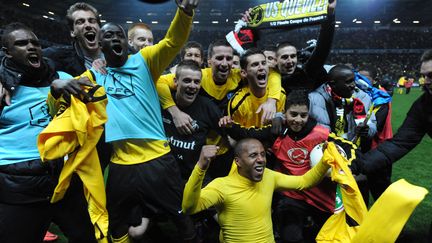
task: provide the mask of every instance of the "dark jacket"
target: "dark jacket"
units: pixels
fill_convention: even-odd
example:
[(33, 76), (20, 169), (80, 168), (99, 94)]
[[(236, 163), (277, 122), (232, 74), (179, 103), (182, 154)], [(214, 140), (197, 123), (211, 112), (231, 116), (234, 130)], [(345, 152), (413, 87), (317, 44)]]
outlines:
[(329, 15), (327, 20), (323, 23), (322, 23), (318, 40), (317, 45), (311, 56), (302, 68), (296, 67), (293, 74), (287, 75), (282, 75), (282, 86), (288, 94), (291, 90), (296, 89), (303, 89), (314, 90), (327, 81), (327, 73), (324, 67), (325, 62), (330, 52), (333, 40), (335, 29), (335, 15)]
[[(18, 67), (6, 57), (2, 57), (0, 64), (0, 81), (4, 88), (12, 95), (15, 89), (18, 85), (23, 85), (31, 87), (44, 87), (49, 86), (54, 79), (58, 78), (58, 75), (54, 68), (54, 63), (49, 59), (45, 58), (42, 60), (43, 72), (28, 72)], [(2, 104), (0, 107), (0, 115), (5, 104), (3, 104), (4, 100), (1, 100)]]
[(353, 166), (353, 170), (366, 174), (370, 174), (382, 168), (395, 162), (404, 156), (418, 145), (427, 133), (432, 138), (432, 95), (425, 93), (416, 100), (411, 107), (402, 125), (392, 139), (388, 140), (381, 144), (375, 149), (368, 152), (360, 159), (356, 160)]
[[(62, 159), (55, 161), (42, 163), (40, 159), (13, 164), (0, 166), (0, 203), (21, 204), (39, 202), (44, 202), (48, 203), (55, 187), (57, 183), (59, 173), (62, 165)], [(0, 79), (5, 88), (10, 91), (12, 96), (16, 86), (23, 85), (34, 87), (44, 87), (49, 86), (52, 81), (58, 76), (54, 70), (53, 65), (48, 59), (44, 59), (43, 64), (44, 67), (38, 75), (41, 77), (31, 78), (32, 75), (19, 68), (14, 66), (6, 57), (1, 61), (0, 72)]]
[(50, 47), (43, 50), (43, 56), (47, 57), (54, 61), (55, 66), (55, 70), (65, 72), (73, 76), (77, 76), (81, 74), (86, 71), (84, 55), (76, 42), (73, 42), (71, 46), (66, 46)]

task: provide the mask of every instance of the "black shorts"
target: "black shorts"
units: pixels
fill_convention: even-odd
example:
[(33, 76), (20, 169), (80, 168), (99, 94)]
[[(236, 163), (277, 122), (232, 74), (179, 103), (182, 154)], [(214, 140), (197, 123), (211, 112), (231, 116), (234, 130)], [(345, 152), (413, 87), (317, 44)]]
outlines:
[(160, 157), (150, 161), (138, 164), (130, 165), (121, 165), (110, 162), (109, 172), (106, 189), (107, 191), (107, 207), (110, 219), (110, 228), (115, 231), (121, 230), (130, 225), (135, 225), (142, 216), (149, 217), (152, 213), (159, 212), (167, 213), (170, 217), (183, 217), (181, 205), (184, 186), (182, 181), (177, 163), (172, 155), (169, 153)]

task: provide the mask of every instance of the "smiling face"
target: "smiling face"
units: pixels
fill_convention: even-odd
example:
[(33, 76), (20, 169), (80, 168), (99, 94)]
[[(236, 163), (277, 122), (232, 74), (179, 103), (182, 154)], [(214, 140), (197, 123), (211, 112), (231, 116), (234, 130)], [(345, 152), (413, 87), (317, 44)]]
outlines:
[(132, 34), (130, 39), (129, 40), (129, 45), (133, 47), (136, 51), (138, 51), (147, 46), (152, 46), (153, 44), (153, 40), (154, 40), (152, 31), (148, 29), (137, 27), (133, 30), (133, 34)]
[(278, 50), (276, 54), (278, 68), (281, 74), (293, 74), (297, 65), (298, 60), (297, 59), (297, 49), (293, 46), (286, 46), (279, 49)]
[(262, 144), (258, 140), (250, 139), (246, 142), (236, 146), (241, 146), (240, 151), (236, 155), (234, 159), (238, 168), (238, 171), (240, 175), (254, 182), (258, 182), (262, 180), (266, 164), (266, 153), (264, 148)]
[(7, 37), (8, 41), (7, 40), (8, 45), (5, 49), (5, 55), (12, 60), (17, 64), (27, 67), (32, 68), (40, 68), (41, 65), (42, 55), (41, 47), (38, 39), (34, 33), (28, 30), (23, 29), (19, 29), (9, 33)]
[(107, 66), (112, 67), (120, 67), (126, 62), (128, 54), (128, 45), (126, 39), (125, 31), (119, 26), (115, 24), (109, 23), (102, 27), (100, 34), (100, 44), (106, 60)]
[(309, 116), (309, 109), (307, 105), (292, 105), (287, 109), (286, 114), (286, 121), (288, 128), (292, 131), (296, 132), (300, 132), (306, 124), (308, 120)]
[(90, 52), (99, 51), (98, 38), (98, 33), (100, 29), (97, 19), (95, 15), (92, 11), (86, 10), (77, 10), (71, 14), (73, 21), (73, 29), (71, 32), (71, 37), (75, 39), (83, 50)]
[(233, 60), (233, 50), (231, 47), (227, 46), (214, 46), (213, 49), (213, 55), (210, 57), (209, 62), (210, 67), (211, 65), (213, 75), (213, 79), (216, 84), (225, 84), (231, 71)]
[(183, 57), (183, 60), (192, 60), (196, 62), (201, 66), (203, 62), (203, 60), (201, 54), (201, 50), (197, 48), (193, 47), (185, 50), (185, 53)]
[(177, 71), (178, 75), (176, 75), (175, 82), (177, 86), (177, 90), (175, 98), (176, 98), (176, 104), (182, 107), (186, 107), (192, 104), (195, 100), (197, 96), (200, 89), (202, 75), (201, 70), (194, 70), (190, 68), (186, 67), (179, 67), (182, 69)]
[(277, 65), (276, 53), (273, 51), (266, 50), (265, 49), (264, 54), (266, 57), (268, 66), (270, 67), (268, 68), (275, 68)]
[(241, 70), (242, 77), (246, 79), (251, 90), (254, 91), (265, 91), (267, 87), (267, 80), (269, 69), (266, 61), (266, 57), (262, 53), (258, 53), (247, 56), (246, 60), (247, 62), (246, 68)]

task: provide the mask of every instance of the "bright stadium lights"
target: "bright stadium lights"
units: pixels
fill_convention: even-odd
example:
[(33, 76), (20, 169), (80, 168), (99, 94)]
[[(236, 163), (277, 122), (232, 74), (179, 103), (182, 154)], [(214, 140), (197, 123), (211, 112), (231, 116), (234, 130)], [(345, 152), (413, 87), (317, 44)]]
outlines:
[(49, 17), (45, 15), (41, 16), (46, 19), (50, 18)]
[(354, 23), (357, 21), (357, 18), (356, 18), (351, 21)]
[(212, 21), (212, 24), (218, 24), (220, 22), (218, 21)]
[(400, 19), (399, 21), (398, 18), (396, 18), (392, 21), (397, 24), (401, 23)]
[(152, 24), (158, 24), (158, 21), (151, 21)]
[(358, 24), (362, 24), (363, 22), (360, 20), (358, 20), (354, 23)]
[(227, 24), (229, 20), (227, 18), (226, 20)]
[(421, 22), (417, 20), (414, 20), (413, 23), (415, 24), (419, 24)]
[(141, 22), (143, 22), (141, 18), (138, 20)]
[(100, 22), (102, 23), (106, 23), (106, 20), (101, 19)]
[(340, 27), (337, 23), (335, 26), (336, 28)]
[(197, 21), (193, 21), (193, 24), (199, 24), (201, 22)]
[(47, 12), (51, 15), (55, 15), (54, 12), (50, 11)]
[(27, 3), (24, 3), (23, 1), (22, 5), (26, 7), (30, 7), (31, 6)]
[(374, 23), (376, 24), (380, 24), (382, 22), (378, 20), (375, 20)]
[(132, 21), (126, 21), (127, 24), (132, 24), (134, 22)]
[(337, 24), (341, 24), (343, 22), (339, 21), (334, 22)]

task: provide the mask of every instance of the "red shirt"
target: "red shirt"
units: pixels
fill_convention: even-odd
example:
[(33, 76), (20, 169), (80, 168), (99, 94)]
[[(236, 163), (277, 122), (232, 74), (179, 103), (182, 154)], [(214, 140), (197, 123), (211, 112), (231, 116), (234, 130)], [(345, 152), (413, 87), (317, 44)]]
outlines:
[[(327, 140), (329, 135), (329, 130), (323, 126), (317, 125), (312, 130), (306, 137), (297, 141), (287, 136), (278, 138), (273, 145), (272, 149), (280, 164), (278, 171), (285, 174), (298, 175), (302, 175), (311, 169), (310, 164), (310, 156), (309, 154), (315, 146)], [(284, 191), (282, 192), (285, 196), (300, 200), (304, 200), (309, 204), (323, 211), (332, 213), (334, 211), (335, 203), (335, 191), (336, 185), (328, 178), (324, 178), (322, 182), (316, 186), (307, 190), (301, 191)]]

